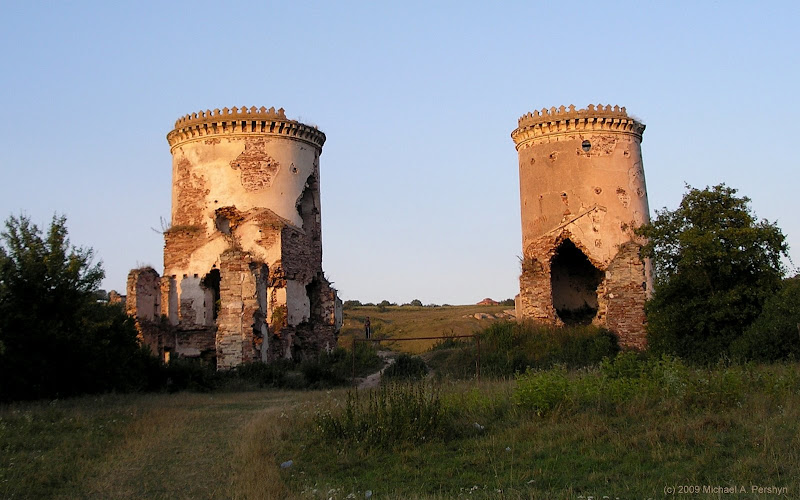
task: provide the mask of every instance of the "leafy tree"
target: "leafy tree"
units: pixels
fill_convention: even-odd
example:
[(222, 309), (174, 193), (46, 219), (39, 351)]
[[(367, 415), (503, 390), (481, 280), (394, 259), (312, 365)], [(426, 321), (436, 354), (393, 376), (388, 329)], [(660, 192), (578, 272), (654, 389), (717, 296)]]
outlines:
[(11, 217), (5, 223), (5, 231), (0, 234), (0, 342), (4, 346), (0, 366), (0, 399), (30, 399), (118, 389), (137, 388), (145, 383), (141, 377), (155, 365), (139, 345), (132, 319), (127, 316), (119, 305), (112, 306), (97, 302), (97, 291), (104, 274), (100, 263), (93, 263), (94, 252), (90, 249), (72, 247), (67, 239), (66, 218), (54, 216), (46, 235), (25, 216)]
[(769, 297), (765, 303), (761, 314), (751, 326), (746, 330), (744, 335), (732, 343), (731, 350), (731, 355), (742, 360), (771, 361), (790, 358), (800, 359), (800, 275), (784, 280), (778, 293)]
[(749, 198), (736, 196), (737, 190), (721, 184), (701, 190), (689, 187), (676, 211), (662, 209), (651, 223), (638, 229), (636, 233), (649, 239), (642, 252), (644, 256), (652, 258), (655, 282), (654, 292), (646, 307), (648, 323), (648, 341), (651, 349), (657, 353), (671, 353), (696, 362), (711, 362), (728, 353), (731, 345), (759, 315), (765, 300), (779, 288), (784, 271), (781, 259), (788, 249), (784, 236), (776, 224), (764, 220), (758, 221), (749, 207)]
[(423, 305), (422, 301), (418, 299), (415, 299), (411, 301), (409, 305), (418, 307), (422, 307)]

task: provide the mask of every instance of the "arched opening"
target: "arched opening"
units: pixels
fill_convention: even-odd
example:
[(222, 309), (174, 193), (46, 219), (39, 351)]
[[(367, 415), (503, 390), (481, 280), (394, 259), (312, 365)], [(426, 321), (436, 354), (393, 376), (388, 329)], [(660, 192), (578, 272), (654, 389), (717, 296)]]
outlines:
[(597, 313), (598, 307), (597, 289), (603, 278), (603, 272), (596, 268), (589, 260), (585, 254), (567, 238), (559, 246), (551, 262), (551, 280), (553, 305), (560, 319), (566, 324), (590, 324)]

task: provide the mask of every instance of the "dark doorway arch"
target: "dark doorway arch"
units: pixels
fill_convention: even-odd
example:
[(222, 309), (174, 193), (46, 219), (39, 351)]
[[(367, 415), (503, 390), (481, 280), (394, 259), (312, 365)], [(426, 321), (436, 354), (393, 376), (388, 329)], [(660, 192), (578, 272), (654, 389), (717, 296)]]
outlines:
[(559, 318), (566, 324), (590, 324), (597, 313), (599, 307), (598, 303), (597, 290), (605, 275), (591, 263), (586, 255), (569, 239), (565, 239), (559, 246), (551, 262), (551, 281), (553, 306)]

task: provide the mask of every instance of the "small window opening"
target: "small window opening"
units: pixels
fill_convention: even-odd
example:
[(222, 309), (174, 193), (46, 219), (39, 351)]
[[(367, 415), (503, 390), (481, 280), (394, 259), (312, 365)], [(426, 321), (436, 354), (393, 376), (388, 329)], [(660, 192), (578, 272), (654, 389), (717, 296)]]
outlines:
[(585, 139), (582, 143), (582, 146), (581, 146), (584, 152), (589, 152), (591, 148), (591, 144), (590, 141), (586, 140)]

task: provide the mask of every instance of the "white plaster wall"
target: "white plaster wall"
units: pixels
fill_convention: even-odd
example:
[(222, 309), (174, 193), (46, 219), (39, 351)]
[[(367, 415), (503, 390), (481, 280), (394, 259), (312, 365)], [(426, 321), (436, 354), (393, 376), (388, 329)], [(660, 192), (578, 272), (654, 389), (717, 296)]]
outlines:
[(207, 326), (211, 326), (215, 324), (214, 316), (213, 312), (215, 305), (214, 294), (213, 290), (209, 289), (204, 289), (204, 302), (205, 306), (203, 312), (203, 324)]
[(188, 275), (181, 279), (179, 294), (181, 303), (185, 300), (192, 300), (192, 306), (191, 311), (181, 310), (182, 318), (184, 320), (198, 325), (202, 325), (206, 324), (205, 315), (205, 308), (206, 290), (200, 285), (201, 280), (200, 276)]
[(294, 280), (287, 280), (286, 285), (286, 297), (288, 308), (288, 322), (289, 326), (296, 326), (310, 318), (310, 301), (303, 284)]
[[(214, 210), (221, 207), (234, 206), (240, 211), (246, 211), (258, 207), (267, 208), (301, 228), (302, 222), (294, 204), (302, 193), (307, 178), (315, 171), (316, 149), (308, 144), (285, 137), (266, 137), (268, 155), (280, 164), (271, 185), (259, 191), (251, 192), (245, 189), (241, 181), (242, 170), (234, 170), (230, 165), (245, 149), (245, 135), (216, 137), (220, 142), (208, 141), (208, 137), (179, 145), (173, 152), (173, 180), (176, 176), (178, 165), (185, 157), (192, 166), (192, 174), (204, 180), (209, 192), (204, 199), (206, 217), (204, 219), (208, 227), (209, 232), (214, 230)], [(178, 199), (178, 187), (173, 183), (172, 201), (174, 214)]]
[(170, 285), (169, 286), (168, 301), (169, 299), (169, 321), (172, 325), (176, 325), (179, 323), (178, 308), (178, 291), (177, 280), (170, 276), (169, 281)]
[[(184, 160), (189, 160), (192, 182), (195, 186), (200, 185), (208, 191), (198, 203), (202, 206), (202, 220), (205, 231), (205, 242), (191, 253), (188, 264), (164, 270), (167, 275), (199, 274), (204, 275), (215, 265), (219, 266), (219, 255), (230, 246), (230, 241), (215, 228), (216, 210), (223, 207), (234, 206), (241, 214), (254, 209), (268, 209), (298, 227), (302, 227), (302, 219), (295, 206), (303, 192), (308, 177), (313, 174), (318, 177), (319, 151), (316, 147), (287, 137), (252, 134), (215, 137), (206, 137), (184, 143), (173, 149), (172, 215), (174, 224), (177, 210), (180, 188), (176, 182), (178, 166)], [(233, 169), (230, 165), (245, 149), (246, 138), (264, 138), (268, 155), (280, 165), (270, 186), (257, 191), (248, 191), (242, 184), (242, 169)], [(281, 258), (279, 239), (271, 248), (265, 248), (257, 242), (263, 237), (257, 224), (245, 221), (233, 231), (244, 250), (271, 266)]]

